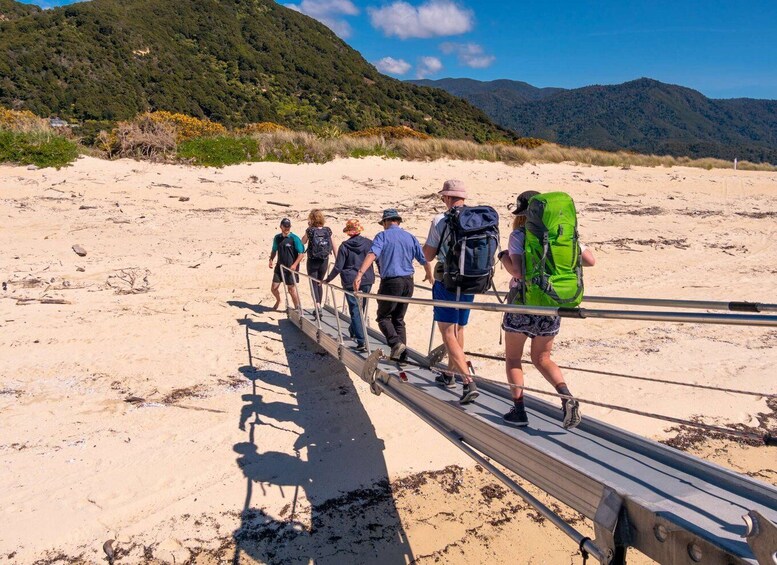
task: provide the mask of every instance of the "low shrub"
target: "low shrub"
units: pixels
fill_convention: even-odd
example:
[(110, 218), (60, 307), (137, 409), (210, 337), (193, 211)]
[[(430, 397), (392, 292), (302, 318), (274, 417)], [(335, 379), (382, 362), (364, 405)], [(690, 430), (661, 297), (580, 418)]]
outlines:
[(143, 114), (132, 121), (120, 122), (112, 132), (100, 132), (95, 147), (105, 153), (108, 158), (130, 158), (156, 160), (164, 160), (175, 154), (176, 146), (176, 129), (171, 123), (153, 119), (150, 114)]
[(538, 138), (525, 137), (521, 137), (516, 139), (514, 143), (517, 146), (522, 147), (528, 149), (534, 149), (549, 142), (545, 140)]
[(47, 132), (35, 132), (12, 131), (9, 129), (0, 129), (0, 163), (8, 163), (22, 165), (35, 165), (42, 168), (47, 167), (60, 168), (73, 162), (79, 156), (79, 148), (74, 142), (63, 136)]
[(219, 137), (201, 138), (190, 139), (179, 144), (177, 152), (178, 157), (187, 160), (196, 165), (219, 167), (246, 162), (261, 160), (259, 154), (259, 146), (257, 140), (251, 137), (242, 137), (220, 136)]

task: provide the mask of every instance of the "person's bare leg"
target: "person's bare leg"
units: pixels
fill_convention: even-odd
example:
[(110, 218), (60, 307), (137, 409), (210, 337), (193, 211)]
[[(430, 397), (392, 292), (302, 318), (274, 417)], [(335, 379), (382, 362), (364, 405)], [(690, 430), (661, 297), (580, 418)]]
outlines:
[(288, 285), (287, 287), (293, 303), (295, 309), (298, 310), (300, 309), (300, 302), (298, 293), (296, 285)]
[(511, 388), (511, 393), (514, 400), (520, 400), (523, 396), (523, 389), (518, 387), (524, 387), (524, 375), (521, 361), (527, 336), (521, 333), (511, 332), (505, 332), (505, 350), (506, 370), (507, 382), (515, 386)]
[(457, 335), (457, 325), (452, 323), (438, 322), (438, 327), (444, 344), (448, 353), (448, 369), (462, 375), (462, 379), (465, 384), (473, 381), (469, 376), (467, 361), (462, 345), (463, 337), (463, 333), (461, 339)]
[(537, 370), (541, 373), (550, 384), (557, 388), (565, 382), (561, 371), (557, 364), (551, 358), (551, 353), (553, 344), (554, 336), (547, 337), (541, 336), (532, 339), (531, 348), (531, 360)]
[(280, 283), (273, 283), (271, 287), (271, 292), (274, 297), (276, 301), (273, 307), (273, 310), (278, 310), (281, 300), (279, 289)]
[[(531, 351), (531, 358), (534, 365), (543, 375), (549, 383), (553, 385), (557, 393), (566, 397), (572, 397), (572, 394), (564, 381), (562, 373), (560, 369), (550, 356), (554, 337), (537, 337), (532, 340)], [(580, 423), (582, 419), (580, 414), (578, 401), (572, 398), (561, 398), (562, 409), (564, 414), (563, 425), (565, 429), (569, 429), (577, 427)]]

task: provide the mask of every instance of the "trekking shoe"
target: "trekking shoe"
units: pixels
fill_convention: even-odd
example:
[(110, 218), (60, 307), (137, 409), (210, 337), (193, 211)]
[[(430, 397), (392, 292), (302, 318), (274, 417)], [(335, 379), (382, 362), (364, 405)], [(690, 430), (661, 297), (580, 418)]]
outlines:
[(563, 404), (562, 408), (563, 412), (563, 427), (566, 429), (572, 429), (576, 427), (581, 423), (582, 419), (579, 409), (579, 402), (574, 399), (567, 399)]
[(435, 382), (440, 386), (448, 388), (455, 388), (456, 384), (454, 375), (443, 372), (443, 373), (436, 377), (435, 378)]
[(507, 424), (516, 427), (524, 427), (528, 425), (528, 419), (526, 411), (518, 409), (516, 406), (513, 406), (509, 412), (503, 416), (503, 421)]
[(463, 404), (461, 405), (472, 403), (479, 395), (476, 384), (474, 382), (463, 385), (463, 392), (461, 398), (460, 396), (459, 404)]
[(354, 348), (355, 351), (360, 352), (365, 352), (367, 351), (366, 344), (364, 343), (357, 343), (355, 347)]
[(390, 358), (393, 360), (402, 361), (403, 354), (406, 359), (406, 346), (400, 342), (393, 346), (391, 349)]

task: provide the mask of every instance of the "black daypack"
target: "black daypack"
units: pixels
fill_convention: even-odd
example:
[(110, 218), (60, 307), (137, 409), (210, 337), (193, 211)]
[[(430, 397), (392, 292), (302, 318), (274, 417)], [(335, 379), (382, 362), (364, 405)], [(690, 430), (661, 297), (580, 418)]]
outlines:
[(447, 290), (459, 294), (476, 294), (485, 292), (491, 287), (495, 265), (495, 255), (499, 246), (499, 215), (491, 206), (458, 206), (450, 209), (445, 216), (448, 247), (444, 262), (443, 283)]
[(315, 227), (310, 229), (308, 256), (317, 259), (326, 259), (332, 251), (331, 229), (324, 227)]

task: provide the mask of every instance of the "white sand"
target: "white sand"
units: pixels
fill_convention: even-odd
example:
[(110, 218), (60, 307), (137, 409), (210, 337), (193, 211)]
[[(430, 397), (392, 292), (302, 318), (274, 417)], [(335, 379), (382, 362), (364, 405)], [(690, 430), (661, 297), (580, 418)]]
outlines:
[[(319, 352), (277, 313), (270, 313), (268, 250), (280, 219), (288, 215), (299, 235), (310, 207), (324, 208), (337, 235), (348, 217), (358, 216), (373, 236), (383, 207), (399, 207), (407, 228), (424, 240), (433, 211), (443, 207), (432, 195), (448, 177), (467, 182), (475, 202), (490, 203), (503, 213), (505, 244), (510, 216), (505, 207), (523, 189), (565, 190), (576, 199), (583, 236), (597, 254), (598, 266), (586, 272), (587, 294), (604, 295), (777, 302), (777, 174), (678, 168), (603, 168), (566, 164), (515, 167), (481, 162), (406, 162), (373, 158), (316, 165), (251, 164), (219, 170), (85, 158), (62, 171), (0, 167), (0, 278), (8, 282), (0, 306), (0, 562), (25, 563), (62, 556), (90, 563), (103, 563), (102, 542), (118, 539), (121, 562), (228, 562), (234, 557), (233, 533), (241, 526), (239, 561), (394, 562), (415, 558), (420, 562), (516, 562), (513, 547), (521, 546), (521, 562), (568, 562), (575, 546), (550, 526), (535, 523), (517, 498), (490, 496), (496, 480), (476, 470), (461, 453), (388, 398), (372, 396), (359, 379)], [(777, 330), (601, 320), (567, 320), (557, 341), (557, 362), (566, 366), (774, 393)], [(569, 387), (579, 396), (685, 418), (702, 415), (707, 423), (759, 425), (755, 415), (769, 411), (765, 399), (566, 370)], [(717, 461), (775, 483), (774, 460), (767, 450), (722, 443), (699, 451)], [(467, 331), (467, 350), (501, 354), (497, 315), (477, 313)], [(583, 413), (655, 438), (667, 437), (664, 422), (588, 407)], [(410, 345), (425, 350), (432, 313), (415, 307), (410, 314)], [(501, 381), (504, 368), (497, 362), (476, 360), (478, 372)], [(321, 504), (360, 487), (371, 488), (347, 502)], [(149, 291), (132, 294), (116, 274), (137, 274), (134, 287)], [(552, 390), (530, 367), (526, 385)], [(386, 478), (396, 482), (393, 497), (373, 485)], [(19, 299), (53, 299), (69, 304), (18, 304)], [(462, 470), (403, 478), (459, 464)], [(83, 259), (72, 251), (75, 243), (88, 250)], [(241, 412), (251, 426), (239, 429)]]

